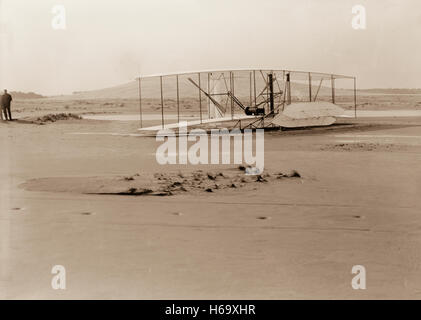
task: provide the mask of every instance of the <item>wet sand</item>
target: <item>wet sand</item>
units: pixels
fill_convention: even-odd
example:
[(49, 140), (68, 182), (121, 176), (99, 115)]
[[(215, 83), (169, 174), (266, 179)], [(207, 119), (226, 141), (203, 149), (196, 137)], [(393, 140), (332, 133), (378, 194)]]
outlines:
[[(71, 120), (54, 122), (43, 126), (20, 122), (0, 123), (0, 150), (7, 150), (0, 159), (1, 220), (1, 244), (0, 297), (10, 299), (60, 298), (81, 299), (111, 298), (122, 299), (207, 299), (287, 299), (421, 298), (421, 223), (419, 194), (421, 177), (421, 118), (367, 118), (358, 120), (346, 119), (349, 125), (296, 131), (271, 132), (265, 133), (265, 172), (286, 172), (297, 170), (302, 175), (301, 179), (288, 179), (276, 184), (264, 183), (252, 188), (240, 188), (226, 192), (181, 193), (166, 197), (141, 197), (27, 190), (21, 185), (32, 179), (78, 178), (132, 175), (139, 172), (170, 174), (191, 169), (180, 165), (160, 166), (155, 159), (156, 141), (152, 138), (126, 135), (137, 132), (138, 123), (131, 121)], [(51, 288), (51, 267), (59, 264), (66, 267), (67, 290), (56, 291)], [(367, 290), (352, 290), (351, 267), (358, 264), (367, 268)], [(230, 170), (234, 165), (220, 166), (194, 166), (193, 170)], [(90, 133), (81, 136), (74, 132)]]

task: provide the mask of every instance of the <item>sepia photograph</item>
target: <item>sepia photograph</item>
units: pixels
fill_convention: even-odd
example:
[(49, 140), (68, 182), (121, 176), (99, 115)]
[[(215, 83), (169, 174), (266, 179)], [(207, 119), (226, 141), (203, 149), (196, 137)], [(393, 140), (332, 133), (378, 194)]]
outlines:
[(0, 300), (109, 300), (164, 301), (149, 319), (203, 318), (225, 316), (258, 317), (260, 300), (417, 300), (421, 298), (421, 6), (420, 0), (109, 0), (0, 0)]

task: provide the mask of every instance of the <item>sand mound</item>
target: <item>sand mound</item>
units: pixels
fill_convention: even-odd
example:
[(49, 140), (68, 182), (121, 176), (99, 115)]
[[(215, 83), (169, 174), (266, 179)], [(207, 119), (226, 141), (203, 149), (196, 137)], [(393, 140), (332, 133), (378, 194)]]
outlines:
[(48, 114), (41, 117), (39, 117), (34, 120), (32, 120), (32, 123), (42, 124), (51, 123), (61, 120), (68, 120), (75, 119), (79, 120), (83, 118), (82, 117), (78, 115), (71, 113), (59, 113), (57, 114)]
[(336, 119), (333, 117), (315, 117), (303, 119), (294, 119), (287, 116), (281, 113), (275, 116), (272, 121), (273, 124), (280, 126), (284, 128), (301, 128), (310, 127), (325, 126), (329, 126), (336, 122)]
[(287, 174), (280, 172), (271, 174), (266, 172), (260, 175), (245, 175), (246, 168), (242, 166), (236, 169), (229, 169), (221, 171), (206, 172), (201, 170), (194, 171), (187, 173), (176, 172), (166, 173), (157, 173), (153, 174), (149, 173), (137, 174), (129, 176), (107, 177), (85, 177), (63, 178), (46, 178), (32, 179), (21, 185), (22, 188), (31, 191), (64, 192), (110, 195), (151, 196), (167, 196), (184, 193), (210, 193), (222, 190), (228, 191), (249, 186), (255, 187), (264, 183), (268, 183), (278, 181), (284, 179), (294, 179), (301, 178), (300, 174), (294, 170)]
[(284, 115), (293, 119), (303, 119), (325, 117), (336, 117), (340, 116), (344, 114), (344, 109), (332, 103), (328, 102), (302, 102), (298, 103), (294, 103), (286, 106), (283, 112)]

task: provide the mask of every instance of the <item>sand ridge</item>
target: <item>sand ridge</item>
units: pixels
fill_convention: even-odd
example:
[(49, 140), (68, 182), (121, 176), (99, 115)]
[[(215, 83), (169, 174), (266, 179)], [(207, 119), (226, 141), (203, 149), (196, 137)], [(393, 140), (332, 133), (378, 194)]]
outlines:
[(242, 188), (258, 188), (260, 184), (267, 183), (275, 183), (287, 179), (296, 179), (302, 177), (297, 171), (293, 170), (287, 173), (279, 172), (272, 173), (266, 172), (256, 175), (250, 175), (246, 174), (246, 167), (240, 165), (238, 168), (234, 168), (216, 171), (210, 171), (196, 170), (188, 172), (177, 172), (151, 173), (147, 172), (126, 176), (78, 177), (64, 177), (42, 178), (32, 179), (20, 185), (20, 187), (30, 191), (65, 192), (76, 193), (110, 195), (145, 196), (170, 196), (180, 194), (201, 193), (205, 192), (209, 193), (224, 190), (224, 192)]

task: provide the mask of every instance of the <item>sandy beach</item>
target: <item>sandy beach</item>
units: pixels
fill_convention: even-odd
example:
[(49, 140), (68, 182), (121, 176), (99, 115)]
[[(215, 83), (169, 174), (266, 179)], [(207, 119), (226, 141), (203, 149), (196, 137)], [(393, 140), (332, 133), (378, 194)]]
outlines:
[[(137, 137), (138, 121), (74, 119), (40, 123), (33, 120), (53, 110), (41, 109), (27, 114), (17, 113), (19, 120), (0, 124), (0, 147), (4, 156), (0, 157), (1, 195), (1, 251), (0, 298), (13, 299), (110, 299), (313, 299), (421, 298), (420, 265), (421, 222), (419, 190), (421, 178), (421, 117), (378, 117), (344, 118), (332, 127), (265, 132), (265, 171), (271, 178), (263, 182), (244, 183), (243, 187), (223, 188), (211, 192), (198, 188), (168, 195), (134, 194), (87, 194), (112, 181), (120, 181), (121, 190), (145, 176), (156, 182), (157, 174), (171, 177), (196, 171), (221, 173), (228, 177), (240, 174), (236, 165), (208, 166), (159, 165), (154, 157), (158, 142), (152, 137)], [(51, 269), (53, 265), (66, 265), (67, 288), (63, 291), (51, 290)], [(367, 290), (352, 290), (351, 267), (363, 264), (367, 270)], [(301, 177), (276, 179), (278, 172), (291, 173), (294, 169)], [(129, 108), (121, 114), (134, 114)]]
[[(367, 300), (374, 300), (373, 318), (382, 313), (402, 317), (410, 309), (390, 300), (421, 300), (421, 12), (420, 0), (331, 1), (251, 0), (69, 1), (0, 0), (0, 229), (0, 301), (32, 314), (76, 315), (97, 315), (101, 311), (121, 318), (125, 312), (147, 319), (268, 319), (288, 313), (288, 306), (296, 317), (306, 312), (337, 318), (353, 309), (363, 313), (356, 305), (362, 299), (366, 311)], [(55, 305), (60, 300), (57, 313), (48, 304)]]

